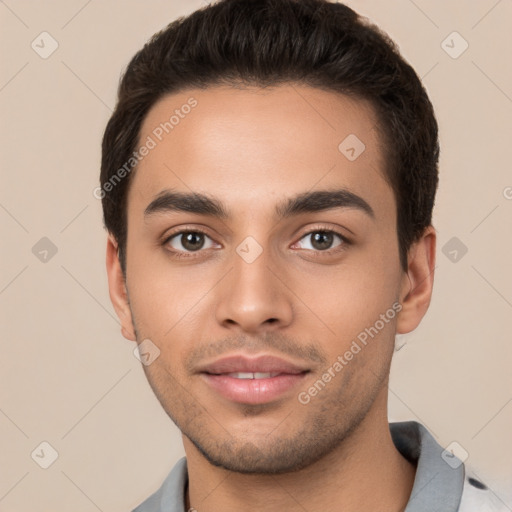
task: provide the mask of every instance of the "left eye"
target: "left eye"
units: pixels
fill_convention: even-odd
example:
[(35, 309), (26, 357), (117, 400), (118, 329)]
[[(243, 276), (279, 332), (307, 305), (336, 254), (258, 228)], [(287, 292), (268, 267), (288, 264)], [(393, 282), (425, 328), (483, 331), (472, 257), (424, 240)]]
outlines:
[[(310, 239), (309, 244), (306, 244), (306, 246), (300, 248), (314, 250), (325, 251), (338, 246), (345, 241), (343, 237), (335, 232), (329, 231), (314, 231), (307, 234), (299, 240), (305, 240)], [(336, 239), (336, 238), (340, 241), (337, 245), (333, 245)]]

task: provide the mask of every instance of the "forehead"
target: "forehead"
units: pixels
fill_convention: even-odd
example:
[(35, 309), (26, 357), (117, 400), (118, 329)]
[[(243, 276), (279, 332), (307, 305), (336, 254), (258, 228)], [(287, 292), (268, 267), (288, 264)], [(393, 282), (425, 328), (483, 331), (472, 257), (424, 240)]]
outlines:
[[(139, 160), (130, 188), (128, 200), (129, 209), (143, 210), (151, 200), (165, 189), (199, 192), (218, 197), (235, 208), (254, 211), (269, 209), (281, 198), (314, 189), (345, 188), (365, 198), (377, 210), (393, 209), (394, 201), (392, 192), (384, 177), (383, 151), (377, 129), (377, 120), (373, 109), (368, 102), (343, 95), (309, 87), (289, 84), (265, 89), (254, 87), (241, 89), (227, 86), (188, 90), (165, 96), (152, 107), (142, 124), (139, 137)], [(143, 146), (150, 148), (140, 157)]]

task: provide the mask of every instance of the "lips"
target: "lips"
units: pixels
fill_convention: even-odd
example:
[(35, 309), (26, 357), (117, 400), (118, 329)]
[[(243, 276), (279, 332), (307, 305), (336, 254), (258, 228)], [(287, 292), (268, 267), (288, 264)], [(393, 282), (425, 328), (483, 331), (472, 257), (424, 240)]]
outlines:
[(305, 367), (274, 356), (265, 355), (251, 358), (244, 356), (228, 356), (201, 367), (198, 372), (209, 387), (214, 391), (230, 401), (247, 404), (260, 404), (272, 402), (284, 396), (299, 384), (310, 370)]
[(274, 356), (266, 355), (251, 358), (239, 355), (235, 355), (222, 358), (210, 364), (200, 367), (199, 371), (202, 373), (216, 374), (241, 373), (254, 373), (298, 374), (308, 370), (308, 368), (295, 364)]

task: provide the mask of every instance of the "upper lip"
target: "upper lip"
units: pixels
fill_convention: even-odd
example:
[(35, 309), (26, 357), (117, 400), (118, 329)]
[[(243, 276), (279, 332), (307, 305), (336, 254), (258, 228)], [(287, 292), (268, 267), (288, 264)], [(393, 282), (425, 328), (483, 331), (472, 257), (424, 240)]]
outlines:
[(238, 372), (257, 373), (271, 373), (294, 374), (299, 374), (309, 370), (308, 369), (275, 356), (267, 355), (263, 355), (255, 357), (249, 357), (241, 355), (231, 355), (219, 359), (209, 364), (201, 366), (198, 371), (202, 373), (217, 374), (234, 373)]

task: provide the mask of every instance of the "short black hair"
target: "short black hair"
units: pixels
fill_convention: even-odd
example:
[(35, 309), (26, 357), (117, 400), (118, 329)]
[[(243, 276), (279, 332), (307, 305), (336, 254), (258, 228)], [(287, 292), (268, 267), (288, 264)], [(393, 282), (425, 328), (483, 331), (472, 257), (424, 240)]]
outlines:
[(396, 203), (398, 240), (401, 268), (406, 271), (408, 250), (430, 224), (438, 180), (439, 145), (437, 124), (432, 105), (418, 75), (400, 54), (397, 46), (383, 31), (345, 5), (324, 0), (222, 0), (195, 11), (187, 17), (178, 18), (152, 37), (132, 59), (120, 81), (116, 106), (103, 135), (100, 183), (105, 228), (117, 239), (121, 268), (126, 276), (127, 200), (129, 187), (136, 165), (125, 167), (138, 146), (141, 125), (152, 106), (166, 95), (194, 88), (204, 89), (218, 85), (271, 87), (289, 83), (313, 87), (369, 101), (375, 110), (385, 161), (385, 178), (393, 190)]

